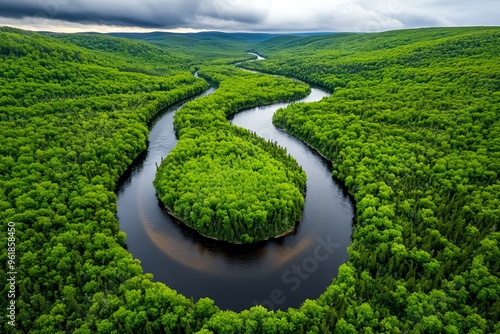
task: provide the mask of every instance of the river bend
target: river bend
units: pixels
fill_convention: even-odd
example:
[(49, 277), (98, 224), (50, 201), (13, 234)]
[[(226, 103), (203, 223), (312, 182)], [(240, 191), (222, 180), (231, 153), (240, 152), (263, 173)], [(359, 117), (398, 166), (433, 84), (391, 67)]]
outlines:
[[(301, 141), (274, 127), (271, 122), (272, 116), (278, 108), (286, 107), (289, 103), (278, 103), (269, 106), (254, 108), (240, 112), (231, 120), (232, 124), (244, 127), (267, 139), (271, 139), (287, 149), (307, 173), (307, 192), (302, 220), (293, 234), (274, 240), (248, 245), (230, 245), (205, 238), (190, 229), (176, 223), (161, 209), (152, 183), (155, 177), (156, 166), (175, 146), (177, 142), (173, 128), (173, 116), (184, 104), (178, 105), (161, 112), (151, 124), (148, 149), (138, 158), (124, 176), (117, 190), (118, 217), (121, 230), (127, 234), (126, 245), (133, 256), (141, 261), (144, 271), (154, 275), (154, 280), (162, 282), (181, 293), (196, 300), (202, 297), (211, 297), (219, 308), (240, 311), (260, 303), (268, 308), (285, 310), (289, 307), (299, 307), (306, 298), (315, 299), (323, 292), (337, 274), (339, 266), (348, 259), (347, 248), (351, 240), (354, 206), (346, 192), (331, 176), (332, 167), (330, 163)], [(330, 94), (317, 88), (312, 88), (311, 94), (298, 102), (317, 102)], [(212, 88), (200, 95), (206, 95), (214, 92)]]

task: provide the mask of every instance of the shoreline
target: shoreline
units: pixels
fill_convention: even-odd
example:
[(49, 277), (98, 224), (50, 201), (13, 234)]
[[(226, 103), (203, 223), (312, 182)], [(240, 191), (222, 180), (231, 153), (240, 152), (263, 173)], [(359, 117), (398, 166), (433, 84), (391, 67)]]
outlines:
[(264, 242), (284, 237), (293, 233), (297, 228), (300, 221), (295, 223), (292, 228), (278, 235), (269, 237), (265, 239), (244, 243), (245, 242), (231, 242), (223, 240), (218, 239), (214, 237), (206, 235), (194, 228), (185, 223), (185, 222), (174, 214), (170, 207), (163, 203), (157, 196), (158, 202), (161, 203), (161, 209), (172, 218), (178, 224), (188, 228), (193, 231), (194, 231), (201, 236), (215, 241), (229, 244), (234, 245), (246, 245), (255, 244), (260, 242)]
[(280, 127), (273, 124), (278, 130), (283, 132), (297, 139), (306, 145), (323, 158), (329, 162), (330, 162), (333, 166), (334, 162), (324, 155), (318, 150), (310, 144), (309, 143), (294, 135), (288, 132), (283, 128)]

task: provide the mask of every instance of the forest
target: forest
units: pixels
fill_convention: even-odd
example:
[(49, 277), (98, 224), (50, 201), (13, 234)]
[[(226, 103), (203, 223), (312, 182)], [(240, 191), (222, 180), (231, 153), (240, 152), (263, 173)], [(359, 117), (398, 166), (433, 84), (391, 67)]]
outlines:
[(226, 118), (243, 109), (277, 102), (295, 100), (305, 96), (309, 93), (309, 86), (294, 80), (266, 75), (260, 75), (225, 66), (208, 66), (199, 71), (199, 75), (219, 86), (214, 94), (189, 102), (175, 114), (174, 126), (180, 141), (163, 162), (155, 180), (155, 186), (162, 201), (176, 217), (205, 236), (233, 243), (245, 243), (265, 240), (290, 232), (301, 219), (305, 188), (306, 175), (294, 159), (289, 156), (285, 150), (243, 129), (230, 125)]
[[(500, 257), (498, 224), (500, 217), (500, 28), (440, 28), (396, 31), (372, 34), (339, 34), (315, 36), (286, 36), (232, 41), (224, 36), (218, 45), (210, 42), (184, 42), (177, 36), (170, 46), (167, 35), (152, 41), (101, 35), (42, 34), (4, 27), (0, 29), (0, 213), (2, 249), (7, 250), (10, 221), (15, 223), (16, 255), (16, 328), (11, 327), (2, 313), (2, 332), (10, 333), (488, 333), (500, 332)], [(308, 143), (333, 162), (333, 176), (342, 181), (356, 200), (357, 216), (347, 262), (340, 267), (338, 275), (318, 300), (305, 300), (300, 308), (273, 312), (259, 305), (239, 313), (220, 309), (208, 297), (195, 301), (154, 280), (125, 248), (126, 235), (120, 231), (116, 215), (116, 182), (147, 145), (148, 123), (161, 109), (204, 91), (211, 84), (218, 87), (215, 93), (189, 103), (175, 115), (175, 129), (180, 142), (160, 167), (155, 184), (162, 200), (181, 219), (213, 237), (237, 243), (266, 239), (269, 234), (287, 230), (300, 217), (306, 177), (298, 164), (281, 148), (229, 123), (226, 119), (243, 108), (296, 99), (308, 93), (308, 86), (293, 80), (241, 71), (230, 64), (249, 58), (248, 49), (266, 56), (269, 60), (242, 64), (247, 68), (294, 78), (330, 89), (334, 94), (318, 103), (295, 103), (275, 114), (274, 124)], [(255, 195), (243, 205), (237, 199), (242, 190)], [(0, 308), (7, 310), (9, 299), (0, 298)], [(0, 253), (2, 265), (8, 264), (8, 252)], [(206, 192), (206, 187), (217, 188), (221, 196)], [(7, 283), (7, 270), (1, 270), (0, 279)], [(4, 284), (1, 293), (7, 297), (10, 285)], [(273, 185), (272, 189), (260, 187), (264, 181)], [(196, 68), (201, 78), (191, 75)]]
[[(499, 330), (499, 275), (500, 263), (498, 223), (500, 219), (500, 112), (500, 61), (499, 29), (473, 28), (467, 29), (429, 29), (413, 31), (404, 45), (398, 46), (400, 33), (394, 32), (354, 39), (350, 35), (331, 36), (328, 42), (321, 37), (312, 42), (297, 38), (278, 47), (274, 44), (262, 47), (262, 53), (269, 55), (270, 61), (244, 64), (248, 67), (295, 77), (327, 87), (334, 92), (331, 98), (313, 104), (295, 104), (276, 112), (273, 123), (312, 145), (334, 163), (334, 176), (343, 181), (356, 199), (357, 223), (349, 250), (350, 260), (347, 265), (356, 279), (355, 290), (358, 298), (369, 301), (372, 308), (405, 319), (409, 329), (413, 328), (423, 332), (495, 332)], [(334, 304), (340, 296), (333, 284), (321, 298)], [(289, 44), (293, 44), (293, 58), (287, 50)]]

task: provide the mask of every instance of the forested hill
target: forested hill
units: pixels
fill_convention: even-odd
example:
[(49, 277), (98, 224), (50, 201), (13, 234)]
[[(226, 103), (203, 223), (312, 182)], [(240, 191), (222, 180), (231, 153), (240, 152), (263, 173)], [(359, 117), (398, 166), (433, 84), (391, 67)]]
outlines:
[(159, 73), (161, 71), (169, 73), (176, 69), (187, 69), (189, 66), (197, 63), (196, 59), (183, 53), (176, 52), (173, 48), (169, 50), (155, 46), (146, 42), (114, 37), (101, 34), (60, 34), (52, 33), (48, 35), (70, 44), (79, 46), (89, 50), (95, 51), (105, 57), (110, 55), (122, 57), (132, 64), (147, 64), (154, 67)]
[(288, 35), (284, 35), (263, 41), (253, 46), (256, 51), (268, 56), (278, 53), (283, 56), (288, 52), (293, 51), (294, 55), (289, 54), (289, 56), (304, 56), (308, 54), (314, 56), (318, 57), (322, 51), (327, 51), (330, 56), (338, 56), (381, 50), (387, 50), (406, 46), (410, 46), (415, 43), (424, 43), (424, 45), (435, 42), (448, 42), (468, 36), (475, 36), (483, 34), (494, 34), (498, 32), (498, 27), (461, 27), (459, 28), (439, 28), (413, 29), (394, 31), (390, 31), (379, 33), (340, 33), (325, 35), (306, 36)]
[(454, 61), (462, 59), (468, 64), (497, 58), (499, 46), (498, 41), (499, 28), (493, 27), (472, 27), (470, 28), (436, 28), (394, 31), (372, 34), (341, 33), (337, 34), (305, 37), (295, 36), (282, 36), (265, 41), (253, 47), (253, 50), (264, 56), (269, 57), (270, 61), (248, 65), (266, 71), (271, 71), (284, 74), (318, 84), (333, 90), (336, 87), (343, 87), (348, 83), (338, 80), (342, 77), (354, 82), (358, 75), (368, 75), (389, 67), (397, 71), (401, 68), (410, 67), (421, 67), (439, 63), (447, 67), (457, 64), (449, 64), (449, 59), (453, 57)]
[(192, 43), (198, 41), (210, 41), (215, 42), (219, 45), (223, 44), (237, 46), (249, 46), (280, 36), (279, 34), (259, 33), (228, 33), (213, 31), (206, 31), (208, 32), (190, 33), (184, 33), (180, 34), (163, 32), (141, 33), (111, 33), (108, 35), (112, 36), (121, 37), (129, 39), (134, 39), (153, 42), (164, 40), (182, 40), (189, 41)]
[[(204, 90), (209, 84), (191, 75), (192, 66), (199, 66), (206, 77), (220, 82), (220, 94), (194, 102), (177, 117), (180, 136), (190, 137), (184, 152), (197, 154), (191, 144), (204, 141), (199, 132), (211, 127), (209, 135), (217, 145), (217, 127), (229, 127), (225, 116), (269, 96), (267, 88), (286, 79), (256, 78), (225, 66), (203, 66), (207, 63), (227, 63), (246, 58), (245, 51), (224, 40), (195, 43), (134, 41), (99, 35), (45, 35), (9, 28), (0, 28), (0, 249), (0, 281), (7, 282), (7, 271), (17, 271), (15, 286), (16, 328), (7, 323), (10, 284), (2, 285), (0, 303), (1, 332), (12, 333), (376, 333), (500, 333), (500, 259), (498, 223), (500, 219), (500, 28), (462, 28), (407, 30), (374, 34), (341, 34), (307, 37), (286, 37), (243, 44), (269, 57), (267, 61), (246, 63), (246, 67), (298, 78), (330, 88), (334, 95), (314, 104), (295, 103), (277, 113), (273, 122), (316, 148), (334, 162), (334, 175), (343, 181), (356, 200), (357, 214), (349, 260), (319, 299), (305, 300), (301, 308), (270, 312), (260, 305), (241, 312), (222, 311), (208, 297), (194, 301), (153, 280), (124, 247), (125, 237), (117, 225), (115, 187), (119, 178), (146, 145), (148, 121), (161, 109)], [(254, 101), (246, 99), (247, 81), (256, 83), (271, 82), (255, 90)], [(239, 132), (227, 137), (232, 144), (257, 139)], [(13, 239), (16, 245), (14, 258), (6, 250)], [(216, 107), (228, 95), (224, 110)], [(212, 116), (221, 122), (202, 122)], [(299, 96), (306, 92), (295, 83)], [(205, 109), (204, 100), (216, 105)]]
[[(209, 86), (204, 80), (196, 78), (186, 69), (179, 71), (186, 65), (164, 66), (159, 74), (156, 60), (164, 54), (160, 50), (152, 62), (146, 57), (132, 58), (120, 53), (92, 51), (52, 37), (11, 28), (0, 28), (0, 244), (3, 251), (0, 255), (0, 280), (7, 283), (7, 272), (17, 272), (15, 279), (15, 298), (7, 297), (11, 284), (1, 284), (1, 333), (107, 332), (109, 314), (98, 304), (124, 302), (124, 291), (147, 282), (151, 294), (174, 299), (176, 304), (193, 307), (193, 303), (164, 286), (152, 283), (149, 275), (143, 275), (140, 265), (124, 248), (125, 235), (120, 231), (116, 217), (116, 198), (114, 191), (117, 181), (136, 157), (146, 148), (147, 122), (161, 109), (205, 90)], [(10, 300), (15, 300), (16, 316), (15, 328), (8, 324), (7, 307)], [(7, 254), (7, 242), (15, 245), (15, 253)], [(85, 319), (95, 318), (92, 325)], [(131, 45), (125, 39), (122, 45)], [(7, 268), (7, 259), (13, 261)]]
[(242, 52), (250, 49), (256, 44), (274, 37), (279, 36), (274, 34), (250, 33), (231, 33), (213, 32), (185, 33), (179, 34), (160, 32), (154, 32), (152, 33), (114, 33), (109, 35), (124, 38), (145, 41), (159, 47), (172, 51), (180, 51), (191, 56), (196, 57), (199, 63), (210, 61), (213, 65), (214, 62), (227, 63), (224, 59), (230, 58), (234, 61), (241, 60)]
[(334, 162), (334, 175), (343, 181), (357, 202), (357, 222), (349, 249), (350, 261), (342, 268), (338, 278), (318, 301), (319, 305), (328, 306), (335, 329), (341, 332), (382, 332), (463, 333), (468, 332), (487, 333), (500, 332), (500, 231), (500, 74), (500, 27), (474, 28), (439, 28), (397, 31), (374, 34), (343, 34), (314, 37), (282, 37), (264, 42), (255, 47), (256, 51), (269, 57), (268, 61), (247, 63), (248, 68), (299, 78), (333, 90), (332, 96), (317, 103), (292, 105), (275, 113), (273, 123), (312, 145)]

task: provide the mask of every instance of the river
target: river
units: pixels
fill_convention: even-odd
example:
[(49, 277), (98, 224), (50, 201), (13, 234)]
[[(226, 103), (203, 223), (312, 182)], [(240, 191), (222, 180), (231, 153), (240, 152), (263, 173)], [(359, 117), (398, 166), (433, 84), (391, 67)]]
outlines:
[[(152, 273), (155, 281), (162, 282), (185, 296), (194, 298), (211, 297), (219, 308), (239, 311), (260, 304), (270, 309), (286, 309), (290, 307), (299, 307), (306, 298), (315, 299), (323, 292), (337, 274), (339, 266), (348, 259), (347, 248), (351, 240), (354, 206), (342, 186), (331, 177), (332, 165), (301, 141), (274, 127), (271, 122), (272, 116), (278, 108), (286, 107), (288, 103), (279, 103), (268, 106), (249, 109), (239, 113), (230, 121), (235, 125), (244, 127), (255, 132), (265, 138), (275, 140), (295, 158), (307, 174), (307, 192), (302, 220), (293, 234), (274, 240), (248, 245), (230, 245), (205, 238), (190, 229), (176, 223), (161, 209), (153, 185), (157, 164), (174, 148), (177, 142), (173, 128), (173, 116), (182, 104), (170, 108), (160, 113), (151, 124), (148, 149), (134, 163), (122, 179), (117, 191), (118, 218), (121, 230), (127, 234), (126, 244), (133, 257), (139, 259), (145, 272)], [(312, 88), (311, 94), (299, 102), (311, 102), (320, 100), (330, 94), (317, 88)], [(201, 95), (213, 93), (213, 88)]]

